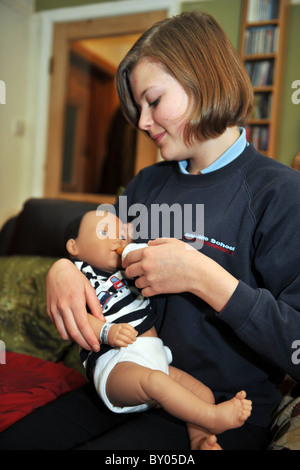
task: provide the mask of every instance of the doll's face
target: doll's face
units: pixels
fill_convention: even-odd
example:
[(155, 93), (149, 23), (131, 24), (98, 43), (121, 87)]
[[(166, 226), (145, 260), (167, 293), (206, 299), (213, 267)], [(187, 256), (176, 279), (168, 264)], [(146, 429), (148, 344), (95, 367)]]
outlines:
[(85, 214), (81, 222), (79, 233), (76, 239), (70, 239), (67, 244), (68, 252), (73, 256), (97, 268), (107, 272), (113, 272), (121, 266), (121, 256), (117, 253), (117, 249), (128, 244), (127, 237), (127, 229), (126, 225), (122, 224), (120, 220), (112, 214), (107, 212), (100, 216), (94, 210)]

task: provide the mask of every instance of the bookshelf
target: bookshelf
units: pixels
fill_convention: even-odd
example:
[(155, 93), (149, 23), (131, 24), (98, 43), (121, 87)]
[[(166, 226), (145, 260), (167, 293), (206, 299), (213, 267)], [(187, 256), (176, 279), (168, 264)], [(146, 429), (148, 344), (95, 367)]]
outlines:
[(285, 46), (288, 18), (289, 0), (243, 0), (243, 12), (241, 28), (240, 55), (253, 85), (254, 97), (253, 112), (246, 126), (247, 138), (260, 152), (273, 158), (278, 158), (278, 141), (280, 121), (280, 108), (282, 96), (282, 82), (284, 70)]

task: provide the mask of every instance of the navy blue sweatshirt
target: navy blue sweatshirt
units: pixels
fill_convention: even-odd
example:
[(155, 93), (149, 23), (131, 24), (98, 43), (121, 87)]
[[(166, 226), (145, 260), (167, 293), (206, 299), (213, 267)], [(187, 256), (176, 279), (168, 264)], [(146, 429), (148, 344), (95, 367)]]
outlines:
[[(194, 235), (203, 241), (201, 252), (216, 261), (240, 281), (229, 302), (221, 313), (216, 312), (202, 300), (189, 293), (162, 295), (154, 298), (158, 315), (157, 327), (159, 335), (172, 352), (174, 360), (172, 365), (187, 371), (211, 388), (218, 402), (229, 398), (243, 388), (253, 403), (253, 412), (249, 421), (262, 426), (269, 424), (272, 412), (281, 398), (277, 386), (287, 372), (299, 381), (300, 377), (300, 356), (294, 348), (300, 338), (300, 174), (288, 167), (258, 153), (250, 144), (239, 157), (225, 167), (210, 173), (201, 175), (181, 174), (177, 162), (161, 162), (142, 170), (129, 185), (123, 196), (131, 213), (127, 220), (139, 221), (137, 229), (148, 226), (148, 234), (144, 231), (142, 243), (151, 238), (151, 205), (174, 204), (204, 205), (204, 233)], [(143, 204), (146, 208), (143, 214), (138, 213), (134, 204)], [(186, 235), (183, 227), (182, 239)]]

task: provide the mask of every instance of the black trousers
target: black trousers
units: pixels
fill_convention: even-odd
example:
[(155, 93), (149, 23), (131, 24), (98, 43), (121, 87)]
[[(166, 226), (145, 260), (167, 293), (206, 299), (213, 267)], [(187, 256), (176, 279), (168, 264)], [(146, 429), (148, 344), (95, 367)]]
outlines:
[[(25, 417), (0, 434), (0, 450), (110, 450), (114, 451), (123, 450), (158, 450), (189, 451), (189, 440), (185, 424), (166, 413), (161, 409), (153, 409), (145, 412), (122, 415), (111, 413), (102, 403), (92, 385), (88, 384), (83, 387), (60, 397), (47, 405), (39, 408), (29, 415)], [(245, 422), (244, 427), (224, 432), (218, 436), (218, 442), (224, 450), (261, 450), (266, 449), (270, 438), (268, 430)]]

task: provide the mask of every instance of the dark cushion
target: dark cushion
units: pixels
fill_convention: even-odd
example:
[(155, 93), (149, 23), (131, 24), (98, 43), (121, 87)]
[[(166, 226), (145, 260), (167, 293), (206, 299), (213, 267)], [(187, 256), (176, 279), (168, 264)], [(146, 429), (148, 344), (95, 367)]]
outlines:
[(13, 237), (17, 219), (17, 216), (9, 218), (3, 226), (0, 232), (0, 256), (2, 256), (8, 254), (8, 253), (12, 238)]
[(67, 226), (71, 220), (81, 213), (97, 209), (98, 204), (94, 203), (71, 201), (56, 199), (35, 198), (27, 200), (24, 205), (23, 209), (18, 216), (14, 224), (14, 232), (10, 243), (6, 253), (1, 254), (16, 255), (32, 255), (56, 257), (61, 257), (65, 256), (63, 241), (63, 237)]

